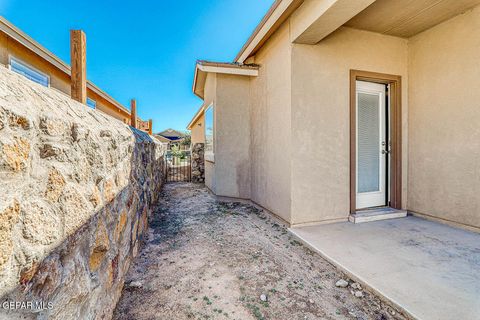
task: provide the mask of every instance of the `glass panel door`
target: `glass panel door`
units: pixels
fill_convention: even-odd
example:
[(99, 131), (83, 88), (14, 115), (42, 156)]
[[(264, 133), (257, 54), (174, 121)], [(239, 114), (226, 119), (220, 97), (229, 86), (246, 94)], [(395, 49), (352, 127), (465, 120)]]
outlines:
[(356, 186), (357, 196), (357, 209), (380, 206), (386, 205), (386, 154), (384, 148), (386, 141), (386, 120), (385, 85), (381, 84), (361, 81), (357, 81), (356, 102), (356, 142), (357, 146), (356, 151), (356, 162), (357, 182)]

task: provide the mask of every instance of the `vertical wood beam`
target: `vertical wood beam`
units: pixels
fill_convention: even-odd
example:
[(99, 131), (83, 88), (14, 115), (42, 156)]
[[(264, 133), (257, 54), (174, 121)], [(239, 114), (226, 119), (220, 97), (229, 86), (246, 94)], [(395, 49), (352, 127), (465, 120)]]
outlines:
[(71, 68), (71, 98), (85, 105), (87, 101), (87, 88), (86, 65), (86, 37), (85, 33), (81, 30), (70, 30)]
[(137, 120), (136, 113), (136, 101), (135, 99), (131, 99), (130, 111), (131, 119), (131, 123), (130, 125), (135, 128), (137, 128), (137, 123), (136, 118)]
[(151, 136), (152, 134), (152, 123), (153, 123), (152, 119), (149, 119), (148, 121), (149, 125), (148, 132)]

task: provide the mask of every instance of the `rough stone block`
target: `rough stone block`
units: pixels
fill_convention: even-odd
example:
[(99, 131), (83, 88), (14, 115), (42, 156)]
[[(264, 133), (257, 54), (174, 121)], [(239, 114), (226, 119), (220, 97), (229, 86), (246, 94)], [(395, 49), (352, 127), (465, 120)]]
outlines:
[(24, 116), (16, 114), (12, 112), (9, 112), (8, 117), (8, 123), (11, 128), (21, 128), (25, 130), (26, 130), (30, 129), (31, 125), (29, 120)]
[(89, 259), (89, 267), (91, 271), (96, 271), (99, 267), (103, 261), (108, 250), (110, 246), (107, 230), (103, 222), (99, 222), (96, 233), (94, 248), (93, 249)]
[(35, 201), (33, 202), (29, 202), (22, 206), (22, 216), (23, 224), (22, 231), (23, 237), (33, 244), (37, 244), (48, 245), (59, 239), (61, 232), (61, 222), (58, 216), (54, 214), (51, 209), (40, 201)]
[(106, 180), (104, 186), (104, 198), (106, 202), (107, 203), (111, 202), (114, 198), (116, 194), (116, 192), (115, 187), (116, 187), (114, 179), (110, 178)]
[(12, 171), (17, 172), (25, 170), (29, 164), (30, 144), (27, 139), (20, 137), (14, 137), (12, 142), (6, 141), (1, 141), (0, 144), (2, 152), (0, 156), (0, 166), (8, 169)]
[(49, 172), (47, 184), (45, 192), (45, 198), (53, 202), (56, 202), (59, 198), (62, 192), (65, 185), (65, 180), (63, 176), (57, 169), (53, 168), (49, 170)]
[(44, 144), (40, 149), (40, 157), (43, 158), (47, 158), (56, 156), (60, 155), (62, 151), (60, 147), (54, 146), (50, 144)]
[(115, 229), (115, 239), (118, 243), (120, 239), (120, 237), (125, 229), (127, 221), (127, 213), (125, 209), (120, 213), (119, 219)]
[(12, 203), (0, 213), (0, 270), (2, 270), (5, 264), (9, 259), (11, 255), (13, 250), (12, 233), (12, 229), (14, 225), (18, 222), (20, 211), (20, 205), (18, 200), (14, 199)]
[(64, 121), (60, 119), (56, 119), (47, 117), (42, 117), (40, 120), (40, 129), (45, 133), (48, 135), (53, 136), (60, 136), (66, 134), (68, 131), (69, 125)]
[(88, 210), (88, 205), (86, 200), (80, 192), (76, 188), (71, 185), (66, 185), (59, 199), (59, 203), (63, 212), (64, 218), (64, 224), (65, 234), (68, 235), (72, 234), (78, 228), (85, 224), (90, 216)]

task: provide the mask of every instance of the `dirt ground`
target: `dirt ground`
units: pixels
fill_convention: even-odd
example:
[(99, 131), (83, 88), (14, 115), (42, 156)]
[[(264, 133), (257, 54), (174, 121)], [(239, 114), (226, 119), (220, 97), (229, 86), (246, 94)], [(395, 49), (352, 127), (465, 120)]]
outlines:
[[(355, 284), (328, 262), (296, 240), (288, 233), (286, 228), (268, 215), (252, 206), (240, 203), (224, 203), (216, 201), (203, 186), (186, 183), (174, 183), (165, 185), (157, 210), (151, 217), (148, 238), (142, 250), (130, 268), (122, 296), (115, 311), (114, 319), (281, 319), (289, 320), (300, 319), (404, 319), (401, 315), (374, 295), (356, 288)], [(336, 287), (336, 281), (343, 278), (350, 283), (346, 288)], [(355, 291), (361, 291), (364, 297), (355, 297)]]

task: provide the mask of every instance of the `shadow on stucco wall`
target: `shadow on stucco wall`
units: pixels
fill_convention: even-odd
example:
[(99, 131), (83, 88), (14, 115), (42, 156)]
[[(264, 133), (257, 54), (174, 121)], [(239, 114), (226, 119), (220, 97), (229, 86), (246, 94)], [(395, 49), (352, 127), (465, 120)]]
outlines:
[(6, 70), (0, 70), (0, 189), (0, 296), (0, 319), (109, 319), (121, 294), (125, 276), (131, 261), (137, 254), (148, 224), (148, 218), (158, 198), (164, 179), (164, 147), (145, 133), (129, 127), (116, 120), (84, 106), (53, 90), (42, 87)]

